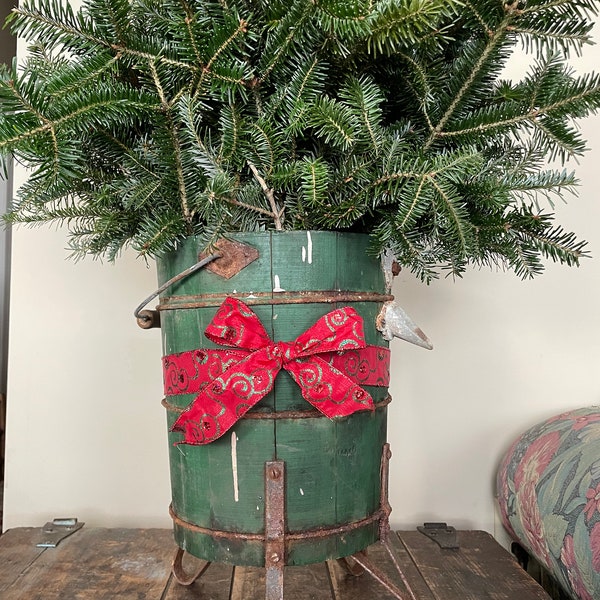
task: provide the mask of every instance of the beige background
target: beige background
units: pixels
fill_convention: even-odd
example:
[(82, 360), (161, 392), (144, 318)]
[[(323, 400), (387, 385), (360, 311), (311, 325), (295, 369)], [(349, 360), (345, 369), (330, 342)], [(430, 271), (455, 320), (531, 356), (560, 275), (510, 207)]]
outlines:
[[(600, 122), (596, 117), (581, 125), (592, 149), (576, 168), (582, 183), (579, 197), (557, 206), (561, 222), (588, 240), (594, 256), (578, 269), (550, 266), (543, 277), (525, 283), (506, 273), (473, 270), (457, 282), (442, 280), (427, 287), (405, 272), (395, 281), (395, 296), (435, 343), (432, 353), (399, 341), (393, 342), (392, 395), (388, 438), (392, 446), (391, 491), (392, 525), (411, 528), (425, 521), (446, 521), (460, 527), (485, 529), (501, 537), (493, 496), (495, 470), (504, 450), (518, 433), (541, 419), (571, 408), (600, 403), (599, 359), (600, 355), (600, 208), (596, 193), (600, 158)], [(115, 266), (89, 260), (74, 264), (66, 260), (64, 232), (56, 229), (16, 229), (13, 236), (6, 479), (4, 528), (42, 524), (53, 517), (75, 516), (93, 526), (170, 526), (167, 510), (169, 495), (166, 437), (161, 397), (160, 348), (159, 332), (138, 330), (131, 312), (155, 286), (154, 268), (127, 253)], [(600, 49), (593, 47), (579, 64), (587, 71), (600, 63)]]

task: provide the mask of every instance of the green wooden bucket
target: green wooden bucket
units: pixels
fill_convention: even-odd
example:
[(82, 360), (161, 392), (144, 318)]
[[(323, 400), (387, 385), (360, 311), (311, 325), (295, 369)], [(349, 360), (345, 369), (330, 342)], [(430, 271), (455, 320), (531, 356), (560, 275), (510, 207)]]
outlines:
[[(284, 370), (277, 375), (275, 388), (222, 437), (203, 447), (176, 443), (183, 437), (178, 433), (169, 433), (172, 498), (171, 510), (176, 541), (182, 549), (206, 561), (258, 566), (265, 566), (265, 462), (274, 460), (285, 461), (285, 565), (301, 565), (351, 555), (378, 541), (384, 508), (382, 504), (381, 457), (386, 438), (386, 407), (389, 400), (387, 387), (363, 386), (372, 396), (377, 409), (333, 420), (324, 417), (304, 400), (297, 385)], [(202, 333), (227, 295), (241, 299), (256, 313), (274, 341), (291, 341), (325, 314), (337, 307), (351, 306), (363, 317), (366, 343), (388, 349), (374, 324), (383, 302), (387, 300), (384, 277), (379, 261), (366, 255), (368, 237), (359, 233), (302, 232), (234, 234), (234, 239), (258, 250), (258, 258), (228, 280), (204, 268), (171, 287), (159, 300), (164, 356), (200, 348), (216, 348)], [(178, 251), (158, 261), (159, 283), (163, 283), (198, 262), (198, 243), (191, 237)], [(181, 394), (165, 398), (169, 428), (196, 394)]]

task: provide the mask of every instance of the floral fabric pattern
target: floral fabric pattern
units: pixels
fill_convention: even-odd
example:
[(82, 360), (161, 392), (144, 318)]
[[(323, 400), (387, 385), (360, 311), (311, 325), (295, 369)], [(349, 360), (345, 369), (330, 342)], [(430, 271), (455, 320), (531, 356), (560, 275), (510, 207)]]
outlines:
[(600, 599), (600, 405), (561, 414), (531, 428), (515, 441), (503, 459), (497, 475), (497, 495), (503, 523), (512, 538), (528, 550), (557, 580), (574, 599), (585, 600)]

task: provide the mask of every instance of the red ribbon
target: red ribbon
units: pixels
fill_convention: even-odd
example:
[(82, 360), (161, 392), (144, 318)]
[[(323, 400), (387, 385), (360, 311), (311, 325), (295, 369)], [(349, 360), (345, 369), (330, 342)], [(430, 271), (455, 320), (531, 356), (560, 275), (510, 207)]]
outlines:
[[(273, 389), (277, 374), (283, 367), (300, 387), (302, 395), (307, 401), (329, 418), (345, 416), (361, 410), (373, 410), (374, 404), (371, 395), (321, 356), (367, 348), (364, 338), (362, 317), (351, 307), (336, 309), (325, 315), (292, 342), (273, 342), (255, 313), (240, 300), (229, 297), (224, 301), (204, 333), (212, 342), (242, 350), (227, 351), (230, 355), (225, 368), (216, 361), (214, 377), (202, 386), (199, 394), (177, 419), (170, 430), (185, 434), (181, 443), (204, 445), (220, 437), (255, 404)], [(213, 350), (197, 350), (209, 357)], [(246, 351), (243, 357), (238, 353)]]

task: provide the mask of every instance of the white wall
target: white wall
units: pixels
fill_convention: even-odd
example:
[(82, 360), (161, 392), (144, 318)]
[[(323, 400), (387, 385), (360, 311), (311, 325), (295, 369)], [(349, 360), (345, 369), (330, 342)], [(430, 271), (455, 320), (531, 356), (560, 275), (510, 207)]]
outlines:
[[(564, 410), (600, 402), (600, 381), (597, 375), (600, 350), (600, 204), (596, 198), (600, 144), (600, 124), (597, 118), (582, 125), (593, 149), (581, 162), (577, 171), (583, 182), (578, 198), (557, 207), (562, 223), (590, 241), (594, 256), (578, 269), (550, 266), (544, 277), (523, 283), (511, 274), (474, 270), (458, 281), (443, 280), (426, 287), (402, 272), (393, 291), (401, 303), (436, 344), (432, 352), (394, 341), (389, 436), (392, 447), (391, 492), (393, 526), (413, 527), (427, 520), (444, 521), (463, 527), (484, 529), (503, 536), (495, 520), (493, 489), (494, 472), (504, 450), (518, 433), (545, 417)], [(161, 398), (159, 331), (138, 330), (130, 311), (155, 287), (154, 271), (128, 254), (113, 267), (89, 260), (76, 264), (66, 261), (64, 232), (48, 229), (30, 230), (19, 228), (14, 232), (6, 479), (4, 528), (38, 524), (57, 516), (77, 516), (91, 525), (124, 526), (171, 526), (166, 512), (169, 500), (165, 426)], [(597, 46), (588, 51), (586, 70), (599, 63), (600, 51)]]

